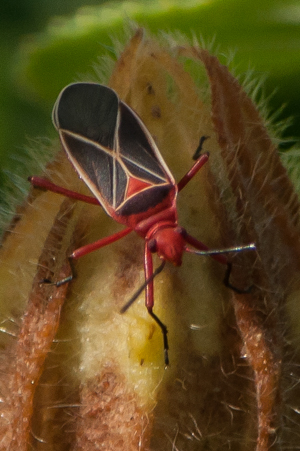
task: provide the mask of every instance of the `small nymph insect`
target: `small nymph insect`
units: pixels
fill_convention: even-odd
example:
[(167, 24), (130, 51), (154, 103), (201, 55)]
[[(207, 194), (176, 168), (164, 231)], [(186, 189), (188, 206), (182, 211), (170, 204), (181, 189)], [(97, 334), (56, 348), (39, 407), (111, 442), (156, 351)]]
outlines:
[[(57, 99), (53, 112), (53, 122), (59, 133), (62, 145), (70, 161), (79, 175), (89, 188), (95, 197), (84, 196), (56, 185), (40, 177), (29, 177), (32, 185), (53, 191), (75, 199), (102, 206), (108, 215), (126, 226), (122, 231), (76, 250), (68, 257), (71, 261), (120, 239), (128, 234), (133, 230), (145, 240), (144, 266), (145, 283), (124, 306), (121, 311), (123, 314), (145, 288), (145, 307), (161, 329), (163, 335), (165, 363), (168, 364), (168, 351), (167, 328), (153, 312), (154, 300), (153, 279), (163, 268), (167, 260), (177, 266), (181, 265), (183, 252), (193, 252), (211, 256), (221, 263), (227, 265), (227, 285), (229, 286), (230, 265), (223, 253), (256, 248), (253, 244), (222, 250), (211, 251), (203, 244), (178, 225), (176, 202), (177, 195), (208, 160), (208, 154), (200, 154), (201, 146), (205, 138), (201, 138), (194, 165), (177, 184), (162, 157), (150, 133), (139, 117), (130, 107), (120, 100), (112, 89), (98, 84), (88, 83), (75, 83), (64, 88)], [(153, 271), (152, 253), (157, 253), (163, 263)], [(73, 276), (57, 282), (57, 286), (72, 280)], [(190, 249), (189, 244), (195, 249)]]

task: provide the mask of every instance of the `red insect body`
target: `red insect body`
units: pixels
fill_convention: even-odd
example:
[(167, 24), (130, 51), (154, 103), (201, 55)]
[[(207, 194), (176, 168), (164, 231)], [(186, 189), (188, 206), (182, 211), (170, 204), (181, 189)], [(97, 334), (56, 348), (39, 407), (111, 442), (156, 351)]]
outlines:
[[(69, 259), (76, 259), (122, 238), (133, 230), (145, 240), (145, 256), (144, 260), (145, 284), (123, 308), (122, 313), (126, 310), (145, 287), (145, 303), (149, 313), (161, 328), (163, 334), (165, 355), (165, 363), (168, 364), (168, 351), (167, 328), (153, 312), (154, 299), (153, 290), (153, 280), (155, 275), (162, 270), (163, 264), (153, 273), (152, 253), (156, 252), (163, 262), (168, 261), (177, 266), (181, 266), (183, 253), (189, 250), (187, 243), (200, 251), (206, 252), (208, 248), (178, 225), (176, 203), (177, 195), (208, 160), (208, 154), (204, 154), (199, 157), (190, 170), (177, 184), (160, 154), (155, 143), (147, 129), (136, 113), (120, 100), (112, 89), (101, 85), (88, 83), (79, 83), (67, 86), (59, 96), (53, 110), (53, 122), (59, 132), (62, 145), (75, 169), (96, 197), (84, 196), (53, 184), (47, 180), (36, 177), (29, 178), (33, 185), (93, 204), (100, 204), (113, 219), (127, 226), (124, 230), (78, 249), (73, 252)], [(221, 263), (228, 264), (227, 258), (218, 252), (210, 256)], [(72, 277), (56, 283), (58, 285), (70, 281)]]

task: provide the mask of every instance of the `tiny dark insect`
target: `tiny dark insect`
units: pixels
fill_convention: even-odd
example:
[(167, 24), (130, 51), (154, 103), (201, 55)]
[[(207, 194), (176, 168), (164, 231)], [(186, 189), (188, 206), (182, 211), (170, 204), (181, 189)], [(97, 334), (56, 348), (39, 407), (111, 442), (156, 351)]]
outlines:
[[(69, 257), (71, 265), (73, 260), (118, 240), (133, 231), (145, 239), (144, 269), (145, 273), (145, 282), (135, 294), (123, 307), (120, 312), (124, 313), (144, 289), (146, 309), (161, 329), (163, 336), (165, 365), (169, 364), (168, 349), (167, 328), (153, 312), (154, 301), (153, 278), (163, 270), (166, 260), (177, 266), (181, 265), (183, 252), (190, 252), (210, 256), (221, 263), (227, 265), (226, 278), (226, 285), (234, 289), (229, 283), (231, 265), (223, 253), (256, 249), (254, 244), (219, 250), (210, 250), (203, 244), (178, 225), (176, 202), (177, 195), (196, 174), (209, 158), (208, 153), (201, 154), (202, 145), (207, 137), (202, 137), (195, 155), (196, 161), (188, 172), (177, 184), (162, 157), (150, 133), (139, 117), (130, 107), (120, 100), (112, 89), (98, 84), (88, 83), (75, 83), (64, 88), (56, 101), (53, 111), (53, 122), (59, 133), (63, 147), (70, 161), (79, 175), (89, 188), (95, 197), (85, 196), (58, 186), (45, 179), (33, 176), (28, 179), (36, 187), (50, 190), (78, 200), (102, 206), (108, 215), (127, 227), (121, 231), (75, 250)], [(153, 271), (152, 253), (157, 253), (163, 263)], [(74, 271), (72, 276), (54, 283), (59, 286), (70, 281), (74, 276)], [(195, 249), (190, 249), (187, 245), (191, 245)]]

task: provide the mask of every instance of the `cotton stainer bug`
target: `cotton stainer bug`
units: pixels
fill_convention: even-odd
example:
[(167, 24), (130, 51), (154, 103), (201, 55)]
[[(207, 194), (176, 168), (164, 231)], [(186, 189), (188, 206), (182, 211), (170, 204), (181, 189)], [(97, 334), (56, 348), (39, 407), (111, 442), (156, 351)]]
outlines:
[[(163, 268), (167, 260), (177, 266), (182, 264), (182, 256), (185, 251), (209, 255), (221, 263), (227, 265), (226, 278), (229, 287), (230, 264), (222, 253), (256, 249), (254, 244), (221, 250), (210, 250), (202, 243), (187, 233), (185, 229), (178, 226), (176, 203), (177, 195), (208, 160), (208, 153), (200, 155), (190, 170), (177, 184), (162, 157), (149, 131), (135, 112), (118, 98), (117, 94), (110, 88), (98, 84), (88, 83), (75, 83), (64, 88), (57, 99), (53, 111), (53, 122), (59, 133), (62, 145), (70, 161), (79, 175), (89, 188), (95, 197), (84, 196), (56, 185), (45, 179), (33, 176), (29, 178), (33, 186), (42, 188), (93, 204), (101, 205), (109, 216), (127, 227), (121, 231), (75, 250), (69, 257), (71, 261), (118, 240), (133, 231), (145, 239), (144, 267), (145, 283), (124, 306), (121, 311), (123, 314), (145, 288), (145, 307), (161, 329), (163, 335), (165, 364), (169, 364), (168, 351), (167, 328), (153, 312), (154, 300), (153, 279)], [(162, 261), (161, 265), (153, 272), (152, 253), (157, 253)], [(58, 286), (72, 280), (74, 274), (68, 278), (54, 283)], [(188, 243), (195, 249), (187, 248)], [(201, 138), (200, 147), (205, 139)]]

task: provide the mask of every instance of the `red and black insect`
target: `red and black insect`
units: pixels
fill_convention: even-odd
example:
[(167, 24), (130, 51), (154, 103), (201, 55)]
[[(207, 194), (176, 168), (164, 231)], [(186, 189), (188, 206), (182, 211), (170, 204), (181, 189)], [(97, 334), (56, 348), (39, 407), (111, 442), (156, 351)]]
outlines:
[[(178, 225), (176, 202), (177, 195), (208, 160), (208, 153), (200, 154), (201, 147), (205, 137), (200, 139), (200, 144), (197, 150), (196, 161), (188, 173), (176, 184), (154, 141), (146, 127), (138, 116), (130, 107), (120, 100), (112, 89), (98, 84), (88, 83), (75, 83), (64, 88), (57, 99), (53, 112), (53, 122), (59, 133), (60, 139), (70, 161), (79, 175), (84, 181), (95, 197), (84, 196), (53, 184), (47, 180), (36, 177), (29, 177), (34, 186), (44, 188), (89, 203), (101, 205), (110, 217), (127, 226), (122, 231), (76, 250), (69, 257), (71, 261), (109, 244), (125, 236), (133, 230), (145, 240), (144, 268), (145, 274), (145, 283), (124, 306), (121, 311), (123, 314), (145, 288), (145, 305), (149, 313), (163, 331), (165, 363), (168, 364), (168, 351), (167, 328), (153, 312), (154, 300), (153, 279), (163, 268), (167, 260), (177, 266), (182, 264), (182, 256), (185, 251), (209, 255), (221, 263), (227, 265), (226, 278), (229, 287), (230, 264), (222, 253), (255, 248), (254, 244), (222, 250), (211, 251), (202, 243), (187, 233), (185, 229)], [(152, 253), (157, 253), (163, 263), (153, 271)], [(74, 275), (66, 279), (56, 282), (58, 286), (73, 279)], [(188, 244), (196, 249), (189, 249)]]

